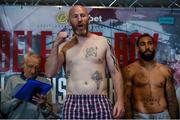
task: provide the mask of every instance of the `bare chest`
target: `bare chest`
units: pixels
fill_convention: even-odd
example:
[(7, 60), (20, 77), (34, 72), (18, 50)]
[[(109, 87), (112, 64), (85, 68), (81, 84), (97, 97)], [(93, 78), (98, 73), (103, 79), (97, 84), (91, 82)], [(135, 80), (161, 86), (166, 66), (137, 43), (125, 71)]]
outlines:
[(138, 87), (146, 87), (146, 86), (150, 87), (154, 87), (163, 88), (165, 84), (165, 78), (161, 72), (161, 71), (154, 69), (155, 70), (150, 70), (150, 71), (142, 69), (142, 70), (137, 71), (134, 75), (133, 80), (133, 84)]
[(72, 65), (75, 64), (81, 64), (85, 62), (86, 63), (101, 64), (105, 63), (104, 62), (105, 56), (105, 48), (99, 44), (94, 44), (96, 43), (90, 44), (86, 43), (88, 44), (74, 46), (74, 47), (67, 51), (66, 57), (66, 61), (72, 64)]

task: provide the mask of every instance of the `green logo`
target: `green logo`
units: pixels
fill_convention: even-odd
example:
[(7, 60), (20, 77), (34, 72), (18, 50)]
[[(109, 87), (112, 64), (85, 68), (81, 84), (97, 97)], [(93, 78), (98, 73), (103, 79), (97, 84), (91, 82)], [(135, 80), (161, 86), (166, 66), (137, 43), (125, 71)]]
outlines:
[(66, 13), (65, 12), (61, 12), (57, 14), (56, 19), (57, 23), (62, 24), (63, 23), (67, 23), (68, 17)]

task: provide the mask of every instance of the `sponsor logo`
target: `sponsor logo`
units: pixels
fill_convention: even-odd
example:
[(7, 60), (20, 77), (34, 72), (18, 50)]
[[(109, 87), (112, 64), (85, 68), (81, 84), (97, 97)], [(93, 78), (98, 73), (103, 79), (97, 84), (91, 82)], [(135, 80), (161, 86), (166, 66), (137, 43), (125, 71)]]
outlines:
[(68, 17), (67, 13), (63, 12), (59, 12), (56, 17), (57, 24), (58, 23), (60, 24), (67, 23)]
[(102, 22), (102, 16), (93, 16), (89, 15), (90, 18), (90, 22), (94, 22), (92, 21), (97, 22)]
[(158, 18), (158, 22), (161, 24), (171, 25), (174, 24), (174, 17), (168, 16), (164, 16), (166, 17), (160, 17)]

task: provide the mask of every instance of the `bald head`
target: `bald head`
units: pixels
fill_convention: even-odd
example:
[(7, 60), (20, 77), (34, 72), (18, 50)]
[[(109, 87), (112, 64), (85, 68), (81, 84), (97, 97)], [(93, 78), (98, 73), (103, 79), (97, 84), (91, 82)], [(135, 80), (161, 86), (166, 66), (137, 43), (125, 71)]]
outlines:
[(87, 36), (88, 32), (89, 32), (88, 28), (89, 22), (90, 24), (89, 16), (88, 12), (86, 8), (80, 5), (75, 5), (77, 6), (73, 6), (69, 11), (69, 22), (71, 25), (74, 32), (74, 34), (78, 35), (79, 36)]
[(69, 19), (76, 11), (80, 11), (78, 10), (82, 11), (88, 15), (88, 12), (86, 8), (80, 5), (76, 5), (72, 7), (71, 8), (69, 11)]

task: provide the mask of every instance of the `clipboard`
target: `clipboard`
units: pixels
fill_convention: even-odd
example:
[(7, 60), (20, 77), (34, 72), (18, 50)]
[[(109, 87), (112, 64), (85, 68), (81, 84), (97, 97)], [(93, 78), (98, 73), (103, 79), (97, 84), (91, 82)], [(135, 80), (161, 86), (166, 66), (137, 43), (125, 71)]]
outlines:
[(32, 96), (36, 96), (37, 93), (44, 95), (52, 88), (52, 85), (45, 83), (34, 79), (30, 79), (24, 84), (25, 85), (21, 87), (19, 91), (15, 94), (15, 97), (19, 99), (24, 101), (33, 102), (32, 100)]

